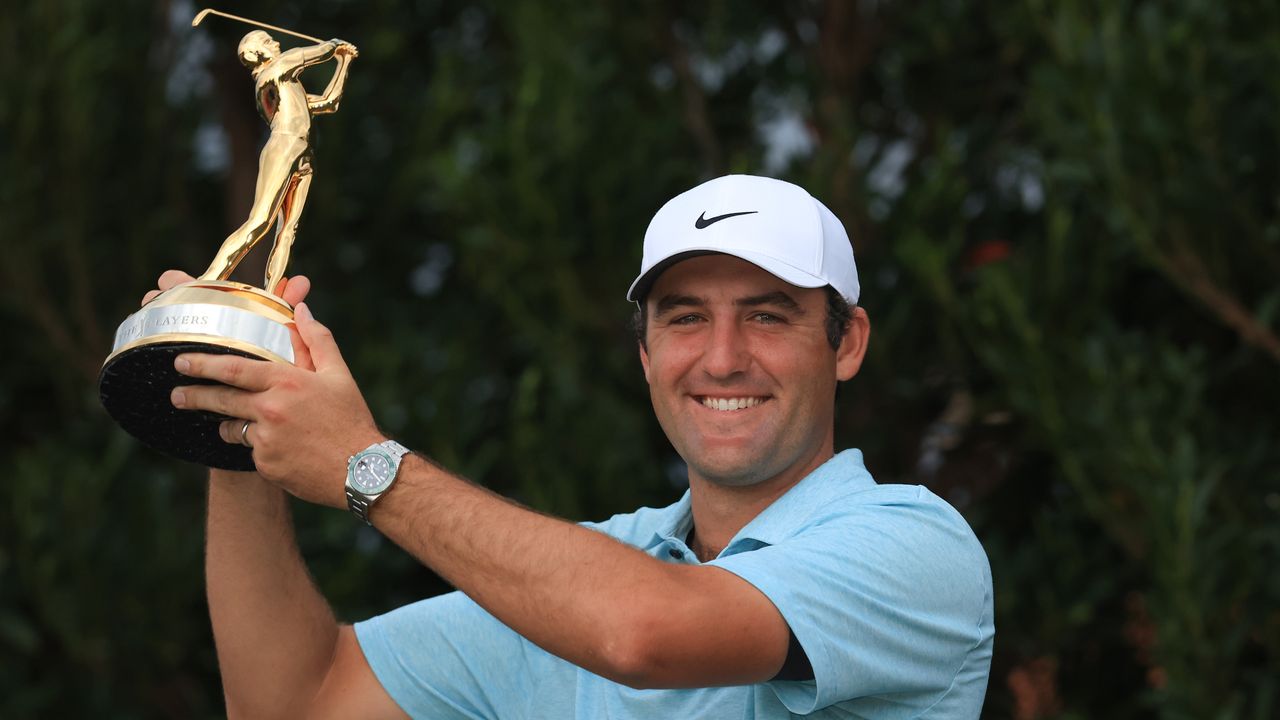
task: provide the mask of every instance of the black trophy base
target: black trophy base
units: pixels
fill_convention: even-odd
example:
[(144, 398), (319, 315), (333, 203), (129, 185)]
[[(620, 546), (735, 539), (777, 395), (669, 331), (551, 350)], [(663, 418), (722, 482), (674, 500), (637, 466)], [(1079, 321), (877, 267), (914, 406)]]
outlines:
[(217, 382), (180, 375), (174, 368), (174, 358), (183, 353), (231, 354), (256, 359), (249, 353), (213, 344), (194, 342), (173, 342), (143, 345), (120, 353), (106, 362), (99, 376), (99, 395), (104, 408), (119, 425), (146, 445), (166, 455), (214, 468), (237, 471), (255, 470), (251, 449), (243, 445), (227, 443), (219, 436), (218, 425), (229, 417), (204, 411), (176, 409), (170, 399), (172, 388), (182, 385), (215, 384)]

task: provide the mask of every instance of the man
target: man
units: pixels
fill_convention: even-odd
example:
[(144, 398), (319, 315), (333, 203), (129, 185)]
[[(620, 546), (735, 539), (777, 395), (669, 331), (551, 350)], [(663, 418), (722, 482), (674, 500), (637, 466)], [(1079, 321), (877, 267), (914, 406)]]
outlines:
[[(835, 385), (858, 373), (870, 333), (848, 237), (832, 213), (797, 186), (764, 178), (731, 175), (705, 183), (667, 202), (647, 229), (641, 273), (628, 294), (642, 309), (640, 356), (656, 415), (688, 467), (689, 490), (677, 503), (582, 526), (530, 512), (450, 474), (428, 460), (386, 445), (329, 332), (298, 304), (299, 369), (227, 356), (187, 355), (175, 360), (179, 372), (231, 385), (177, 387), (173, 404), (243, 419), (222, 423), (222, 439), (252, 445), (258, 473), (211, 473), (207, 562), (209, 603), (231, 717), (764, 718), (779, 717), (976, 718), (984, 695), (993, 639), (991, 580), (985, 554), (961, 516), (922, 487), (875, 485), (856, 450), (833, 453)], [(351, 627), (339, 625), (310, 580), (293, 541), (284, 491), (312, 502), (350, 508), (460, 589)], [(295, 277), (284, 290), (294, 303), (306, 296), (307, 281)], [(184, 279), (171, 270), (162, 287)]]
[[(280, 230), (269, 256), (264, 288), (276, 288), (283, 276), (312, 177), (312, 155), (309, 142), (312, 115), (336, 112), (343, 94), (350, 61), (358, 55), (354, 45), (338, 40), (282, 52), (279, 44), (265, 31), (255, 29), (243, 37), (238, 48), (238, 56), (243, 64), (250, 68), (255, 82), (255, 96), (260, 113), (270, 125), (271, 133), (261, 153), (254, 200), (249, 216), (244, 224), (228, 236), (201, 279), (224, 281), (253, 246), (263, 238), (279, 218)], [(337, 58), (337, 66), (329, 84), (321, 96), (308, 94), (300, 79), (303, 69)]]

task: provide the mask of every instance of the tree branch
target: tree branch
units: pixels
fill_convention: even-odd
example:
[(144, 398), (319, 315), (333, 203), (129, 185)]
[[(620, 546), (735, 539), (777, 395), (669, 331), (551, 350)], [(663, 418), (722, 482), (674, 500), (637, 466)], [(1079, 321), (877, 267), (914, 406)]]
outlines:
[(1215, 282), (1204, 262), (1184, 239), (1176, 239), (1169, 251), (1156, 250), (1156, 261), (1161, 269), (1180, 287), (1206, 305), (1223, 324), (1235, 331), (1244, 342), (1261, 350), (1280, 364), (1280, 338), (1249, 311), (1240, 300)]

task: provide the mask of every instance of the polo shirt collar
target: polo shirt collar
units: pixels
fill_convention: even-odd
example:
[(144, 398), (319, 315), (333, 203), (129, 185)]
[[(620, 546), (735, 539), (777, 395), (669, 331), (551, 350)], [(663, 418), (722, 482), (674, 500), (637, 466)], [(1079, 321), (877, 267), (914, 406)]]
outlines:
[(864, 467), (861, 450), (849, 449), (837, 454), (813, 471), (755, 517), (735, 535), (721, 555), (755, 549), (763, 545), (775, 544), (792, 536), (808, 525), (837, 499), (850, 494), (875, 487), (876, 483)]
[[(735, 553), (777, 543), (791, 536), (808, 524), (812, 517), (837, 498), (876, 486), (875, 482), (865, 468), (861, 451), (850, 448), (835, 455), (804, 478), (754, 518), (735, 535), (722, 555)], [(693, 524), (690, 492), (686, 491), (677, 502), (661, 510), (655, 523), (653, 536), (646, 546), (648, 550), (671, 540), (683, 545)]]
[(655, 523), (653, 536), (644, 549), (651, 549), (669, 541), (674, 541), (683, 546), (684, 542), (688, 535), (693, 523), (691, 508), (691, 492), (688, 489), (676, 503), (661, 509), (660, 515)]

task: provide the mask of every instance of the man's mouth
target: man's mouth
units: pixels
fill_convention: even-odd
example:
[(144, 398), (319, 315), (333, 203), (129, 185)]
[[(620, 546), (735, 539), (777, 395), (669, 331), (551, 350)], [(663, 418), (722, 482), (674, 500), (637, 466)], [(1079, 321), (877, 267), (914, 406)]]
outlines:
[(718, 411), (734, 411), (743, 410), (755, 407), (767, 401), (768, 397), (751, 396), (730, 398), (702, 396), (696, 399), (706, 408)]

